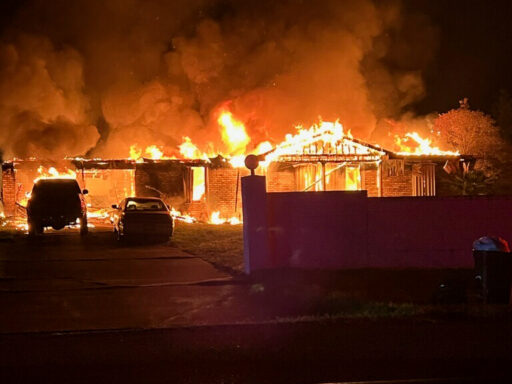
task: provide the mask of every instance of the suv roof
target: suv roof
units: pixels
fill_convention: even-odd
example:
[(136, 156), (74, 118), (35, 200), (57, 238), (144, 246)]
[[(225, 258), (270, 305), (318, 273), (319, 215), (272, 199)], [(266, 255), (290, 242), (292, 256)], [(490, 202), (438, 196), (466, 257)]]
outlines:
[(60, 192), (75, 193), (81, 193), (81, 190), (76, 179), (56, 178), (50, 179), (40, 179), (35, 183), (33, 188), (33, 192), (38, 193), (54, 193), (58, 191)]
[(42, 178), (38, 180), (34, 183), (38, 185), (43, 184), (77, 184), (77, 180), (76, 179), (66, 178)]

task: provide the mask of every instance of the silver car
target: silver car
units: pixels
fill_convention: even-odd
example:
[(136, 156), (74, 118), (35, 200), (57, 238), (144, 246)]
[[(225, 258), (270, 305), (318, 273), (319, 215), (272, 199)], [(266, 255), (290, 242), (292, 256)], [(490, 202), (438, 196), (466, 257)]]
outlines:
[(172, 235), (174, 227), (174, 222), (168, 206), (159, 198), (150, 198), (128, 197), (123, 200), (117, 205), (111, 205), (114, 210), (113, 219), (114, 230), (117, 240), (121, 240), (127, 238), (140, 238), (156, 240), (167, 241)]

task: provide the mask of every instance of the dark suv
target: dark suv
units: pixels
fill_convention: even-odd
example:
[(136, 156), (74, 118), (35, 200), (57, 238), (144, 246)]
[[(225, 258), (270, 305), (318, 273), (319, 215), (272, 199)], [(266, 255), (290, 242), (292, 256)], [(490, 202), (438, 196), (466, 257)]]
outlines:
[(29, 235), (35, 235), (42, 234), (45, 227), (51, 227), (57, 230), (61, 229), (67, 225), (76, 224), (79, 218), (80, 226), (80, 235), (86, 235), (88, 230), (87, 223), (87, 211), (84, 196), (88, 190), (81, 190), (76, 179), (54, 178), (50, 179), (40, 179), (34, 184), (31, 195), (27, 207), (27, 220), (29, 228)]

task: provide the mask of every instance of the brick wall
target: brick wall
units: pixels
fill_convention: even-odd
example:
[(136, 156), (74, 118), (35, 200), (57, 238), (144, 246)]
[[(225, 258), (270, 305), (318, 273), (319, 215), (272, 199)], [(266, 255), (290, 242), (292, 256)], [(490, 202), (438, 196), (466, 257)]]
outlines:
[(208, 180), (207, 203), (210, 213), (216, 211), (220, 211), (220, 217), (227, 218), (234, 216), (242, 216), (242, 206), (241, 193), (240, 178), (249, 174), (248, 170), (244, 168), (237, 169), (220, 167), (222, 168), (212, 168), (208, 170), (207, 175)]
[(382, 196), (388, 197), (393, 196), (412, 196), (412, 166), (409, 164), (405, 164), (404, 168), (404, 172), (397, 175), (390, 176), (383, 172), (382, 177)]
[(182, 213), (190, 215), (197, 219), (201, 221), (207, 222), (209, 218), (208, 213), (208, 208), (205, 201), (193, 201), (189, 202), (185, 202), (176, 208)]
[(372, 168), (361, 169), (363, 183), (362, 188), (367, 191), (367, 195), (370, 197), (379, 197), (379, 179), (378, 181), (379, 173), (377, 167)]
[(281, 164), (273, 163), (269, 165), (267, 172), (267, 190), (270, 192), (288, 192), (296, 190), (296, 186), (295, 173), (294, 168)]
[(8, 216), (12, 216), (15, 214), (15, 210), (16, 204), (15, 205), (16, 193), (16, 189), (15, 172), (13, 168), (7, 168), (2, 171), (2, 193), (5, 215)]

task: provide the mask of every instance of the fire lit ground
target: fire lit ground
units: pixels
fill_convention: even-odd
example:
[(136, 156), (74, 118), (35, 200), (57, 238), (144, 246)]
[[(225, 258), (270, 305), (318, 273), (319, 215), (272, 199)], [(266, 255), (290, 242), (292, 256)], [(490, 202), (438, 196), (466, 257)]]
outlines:
[[(24, 210), (34, 180), (45, 177), (75, 177), (82, 187), (88, 189), (89, 217), (108, 221), (110, 205), (128, 196), (159, 196), (172, 206), (172, 214), (176, 219), (188, 222), (202, 222), (239, 224), (242, 220), (240, 177), (248, 174), (243, 163), (250, 139), (243, 124), (225, 110), (218, 118), (221, 140), (229, 148), (228, 152), (216, 152), (211, 142), (209, 152), (203, 152), (186, 136), (173, 155), (165, 153), (163, 148), (152, 145), (143, 150), (132, 144), (127, 159), (104, 159), (68, 158), (56, 163), (39, 159), (14, 159), (3, 164), (2, 181), (5, 214), (19, 224), (24, 216)], [(296, 134), (288, 134), (283, 142), (273, 145), (267, 141), (258, 143), (254, 152), (261, 160), (257, 173), (267, 175), (268, 182), (267, 189), (272, 192), (340, 190), (367, 190), (369, 196), (430, 196), (443, 194), (442, 185), (436, 187), (436, 180), (474, 160), (471, 156), (462, 156), (456, 151), (442, 150), (432, 145), (432, 138), (422, 138), (416, 131), (394, 138), (395, 151), (387, 150), (376, 144), (369, 144), (355, 138), (337, 122), (321, 122), (307, 130), (297, 126)]]

